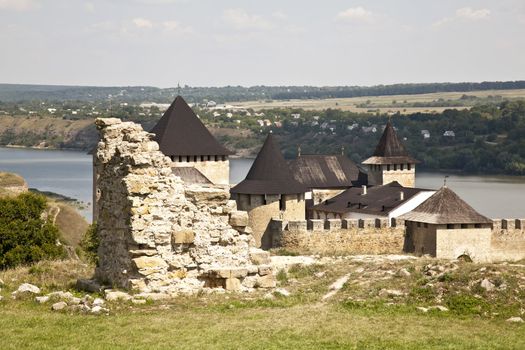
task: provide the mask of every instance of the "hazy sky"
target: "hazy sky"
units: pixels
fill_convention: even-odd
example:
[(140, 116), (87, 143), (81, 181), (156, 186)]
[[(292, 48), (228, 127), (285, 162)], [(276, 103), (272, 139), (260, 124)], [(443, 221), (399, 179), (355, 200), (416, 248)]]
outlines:
[(0, 0), (0, 83), (21, 83), (100, 85), (127, 85), (176, 86), (177, 82), (194, 86), (251, 85), (369, 85), (408, 82), (425, 82), (503, 80), (525, 80), (525, 0), (316, 0), (90, 0)]

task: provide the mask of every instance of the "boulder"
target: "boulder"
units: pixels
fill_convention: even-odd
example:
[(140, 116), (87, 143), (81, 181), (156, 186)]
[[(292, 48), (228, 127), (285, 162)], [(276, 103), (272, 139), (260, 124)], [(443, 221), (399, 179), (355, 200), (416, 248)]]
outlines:
[(268, 275), (261, 276), (257, 279), (256, 286), (262, 288), (274, 288), (276, 285), (276, 281), (274, 276), (272, 275), (274, 274), (266, 274)]
[(51, 308), (54, 311), (59, 311), (65, 309), (67, 307), (67, 303), (62, 301), (60, 302), (54, 303)]
[(22, 293), (40, 294), (40, 288), (34, 285), (27, 283), (22, 283), (24, 284), (20, 285), (16, 292), (17, 294)]
[(292, 294), (289, 291), (283, 288), (277, 288), (273, 293), (284, 297), (288, 297)]
[(91, 313), (96, 314), (104, 313), (108, 313), (109, 311), (109, 309), (101, 307), (101, 306), (98, 305), (91, 308)]
[(51, 299), (50, 298), (49, 296), (39, 296), (34, 299), (38, 302), (36, 303), (42, 304), (47, 302)]
[(494, 290), (495, 289), (495, 285), (486, 278), (481, 281), (480, 286), (488, 292), (490, 292)]
[(505, 321), (512, 323), (522, 323), (525, 321), (520, 317), (512, 317), (508, 319)]
[(105, 304), (105, 301), (101, 298), (97, 298), (93, 300), (92, 305), (95, 306), (101, 306)]
[(105, 297), (107, 301), (116, 301), (120, 300), (127, 301), (132, 299), (132, 296), (127, 293), (120, 291), (105, 290)]

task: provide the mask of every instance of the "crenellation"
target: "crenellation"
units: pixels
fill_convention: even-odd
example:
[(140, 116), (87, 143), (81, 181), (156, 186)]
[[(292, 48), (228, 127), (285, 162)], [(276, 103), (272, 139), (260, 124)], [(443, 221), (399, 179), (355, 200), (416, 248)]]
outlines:
[(329, 230), (330, 231), (339, 230), (342, 228), (342, 224), (341, 219), (327, 219), (325, 222), (325, 229)]
[(308, 222), (308, 230), (320, 231), (324, 230), (325, 226), (325, 220), (317, 219), (309, 219)]

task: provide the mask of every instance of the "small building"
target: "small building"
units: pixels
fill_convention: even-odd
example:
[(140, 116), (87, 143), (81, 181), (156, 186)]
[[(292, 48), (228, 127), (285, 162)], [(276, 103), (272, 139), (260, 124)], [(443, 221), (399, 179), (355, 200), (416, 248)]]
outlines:
[(304, 195), (307, 189), (293, 177), (272, 133), (269, 133), (263, 145), (244, 180), (231, 189), (232, 198), (236, 200), (238, 210), (248, 211), (249, 225), (252, 229), (256, 245), (265, 249), (272, 247), (272, 238), (268, 226), (272, 218), (287, 220), (305, 220), (305, 200)]
[(444, 132), (443, 135), (445, 137), (455, 137), (455, 132), (451, 130), (448, 130)]
[(368, 181), (369, 185), (384, 185), (396, 181), (405, 187), (415, 187), (415, 166), (418, 161), (410, 156), (401, 141), (398, 137), (390, 121), (389, 120), (372, 156), (362, 163), (368, 166)]
[(288, 162), (291, 172), (295, 179), (308, 189), (305, 195), (307, 212), (305, 217), (312, 218), (311, 207), (337, 195), (348, 188), (367, 184), (367, 175), (352, 161), (343, 155), (303, 155), (299, 153), (297, 158)]
[(397, 182), (391, 182), (385, 185), (377, 186), (369, 188), (365, 185), (348, 189), (338, 195), (312, 207), (313, 219), (364, 219), (387, 218), (390, 227), (393, 219), (412, 210), (430, 197), (436, 191), (417, 188), (403, 187)]
[(413, 210), (399, 217), (405, 221), (406, 235), (404, 250), (419, 255), (428, 254), (437, 258), (450, 259), (456, 259), (464, 255), (476, 261), (486, 261), (490, 260), (492, 220), (480, 214), (464, 201), (448, 187), (444, 186), (442, 188)]
[(174, 101), (151, 131), (155, 135), (154, 140), (158, 142), (161, 151), (172, 160), (172, 167), (193, 167), (203, 174), (208, 180), (214, 184), (229, 185), (229, 157), (232, 153), (220, 144), (204, 125), (182, 97), (178, 95)]
[(430, 137), (430, 132), (427, 130), (421, 130), (421, 135), (422, 135), (424, 139), (429, 139)]

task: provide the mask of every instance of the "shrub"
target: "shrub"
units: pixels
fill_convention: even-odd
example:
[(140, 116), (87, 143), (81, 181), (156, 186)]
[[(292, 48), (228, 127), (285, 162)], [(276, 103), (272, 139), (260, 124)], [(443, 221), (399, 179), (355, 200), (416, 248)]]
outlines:
[(33, 263), (44, 259), (64, 257), (65, 252), (62, 246), (58, 243), (59, 233), (57, 227), (50, 223), (45, 221), (42, 216), (47, 204), (45, 197), (32, 193), (23, 193), (16, 197), (10, 198), (0, 198), (0, 269), (10, 268), (23, 264)]
[(466, 294), (460, 294), (456, 295), (449, 296), (446, 302), (447, 305), (451, 311), (461, 315), (476, 314), (480, 314), (482, 310), (485, 305), (484, 301), (473, 296)]
[(97, 227), (95, 222), (89, 226), (80, 243), (80, 247), (82, 248), (83, 254), (88, 261), (94, 264), (98, 264), (98, 255), (97, 253), (100, 242), (97, 233)]

